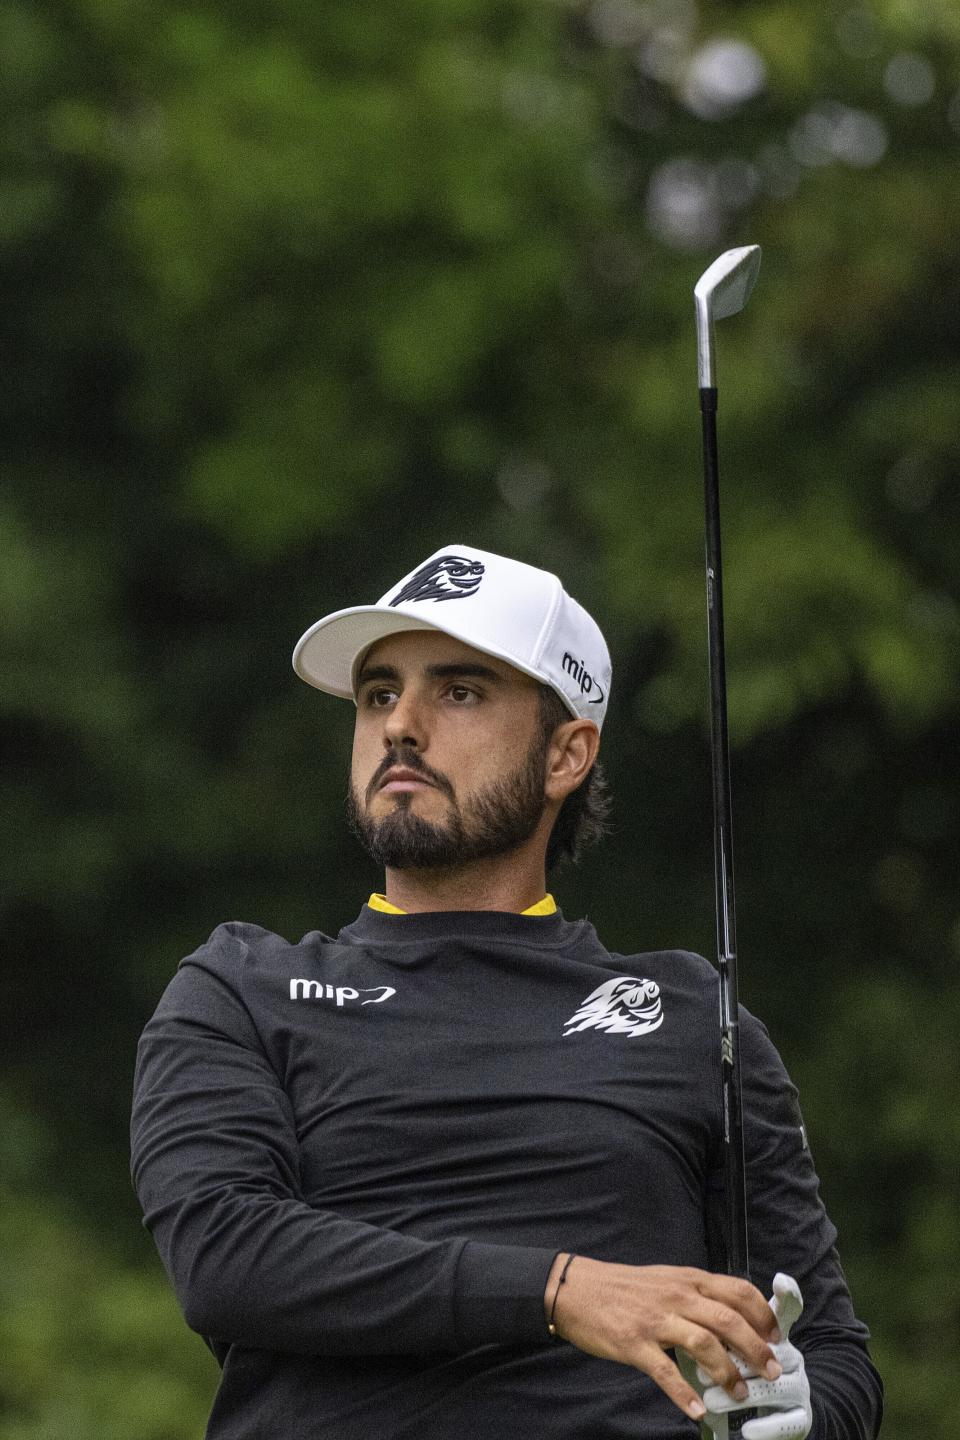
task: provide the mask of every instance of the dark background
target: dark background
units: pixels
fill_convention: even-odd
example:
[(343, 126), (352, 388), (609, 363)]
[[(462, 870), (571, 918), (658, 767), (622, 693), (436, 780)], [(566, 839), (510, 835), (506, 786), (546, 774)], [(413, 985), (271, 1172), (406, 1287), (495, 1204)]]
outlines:
[(615, 797), (614, 836), (556, 891), (567, 914), (589, 913), (612, 950), (679, 945), (714, 953), (700, 468), (692, 284), (720, 249), (760, 242), (764, 266), (748, 309), (719, 330), (721, 459), (742, 1000), (765, 1018), (800, 1086), (811, 1141), (858, 1307), (872, 1327), (896, 1440), (948, 1440), (960, 1325), (958, 776), (960, 270), (957, 265), (960, 33), (952, 3), (668, 3), (664, 0), (408, 0), (399, 4), (0, 2), (0, 701), (4, 988), (0, 1108), (0, 1440), (188, 1440), (202, 1433), (216, 1366), (178, 1316), (128, 1186), (126, 1132), (135, 1041), (179, 959), (227, 917), (255, 921), (289, 936), (347, 923), (378, 878), (344, 831), (342, 800), (353, 712), (294, 680), (289, 655), (301, 630), (328, 610), (371, 600), (440, 545), (467, 541), (554, 570), (604, 625), (615, 660), (604, 754)]

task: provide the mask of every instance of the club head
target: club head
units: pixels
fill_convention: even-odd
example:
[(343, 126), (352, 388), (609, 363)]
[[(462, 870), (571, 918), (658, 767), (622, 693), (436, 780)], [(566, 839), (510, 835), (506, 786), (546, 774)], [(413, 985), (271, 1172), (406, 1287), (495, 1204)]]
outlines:
[(694, 288), (697, 323), (699, 384), (701, 388), (714, 385), (713, 342), (713, 322), (737, 313), (744, 308), (754, 286), (760, 266), (761, 250), (756, 244), (729, 250), (720, 255), (701, 276)]

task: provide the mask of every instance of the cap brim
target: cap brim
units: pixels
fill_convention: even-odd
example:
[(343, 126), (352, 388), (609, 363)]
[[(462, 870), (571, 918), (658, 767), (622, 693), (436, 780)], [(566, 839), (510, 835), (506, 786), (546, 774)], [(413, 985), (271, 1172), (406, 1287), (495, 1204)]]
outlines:
[(394, 609), (377, 606), (364, 606), (338, 611), (318, 621), (302, 635), (293, 652), (293, 667), (298, 676), (312, 686), (341, 698), (353, 699), (355, 695), (354, 670), (359, 657), (376, 641), (389, 635), (409, 630), (439, 630), (443, 628), (413, 618)]

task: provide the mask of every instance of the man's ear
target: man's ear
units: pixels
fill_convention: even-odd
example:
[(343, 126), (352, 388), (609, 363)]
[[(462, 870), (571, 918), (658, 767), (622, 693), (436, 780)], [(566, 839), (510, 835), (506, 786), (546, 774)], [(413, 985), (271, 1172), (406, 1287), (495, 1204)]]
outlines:
[(572, 720), (557, 727), (548, 744), (545, 790), (546, 798), (561, 803), (584, 782), (596, 759), (601, 738), (596, 725), (590, 720)]

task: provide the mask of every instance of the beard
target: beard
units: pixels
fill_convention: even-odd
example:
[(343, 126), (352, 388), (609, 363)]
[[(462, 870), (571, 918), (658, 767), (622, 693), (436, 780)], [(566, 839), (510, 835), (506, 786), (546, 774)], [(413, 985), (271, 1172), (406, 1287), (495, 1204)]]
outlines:
[(545, 810), (544, 784), (547, 750), (546, 738), (538, 736), (519, 767), (460, 805), (448, 778), (428, 768), (416, 752), (402, 747), (384, 758), (367, 790), (368, 800), (390, 766), (402, 766), (421, 773), (448, 797), (452, 809), (448, 820), (434, 824), (413, 813), (411, 793), (397, 794), (392, 811), (381, 820), (373, 820), (362, 805), (351, 782), (347, 791), (347, 817), (352, 830), (375, 863), (389, 869), (437, 870), (457, 868), (465, 864), (506, 854), (522, 845), (534, 834)]

